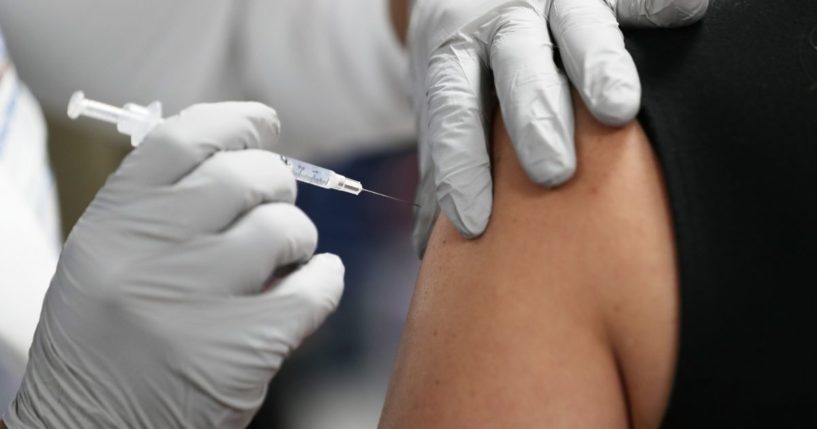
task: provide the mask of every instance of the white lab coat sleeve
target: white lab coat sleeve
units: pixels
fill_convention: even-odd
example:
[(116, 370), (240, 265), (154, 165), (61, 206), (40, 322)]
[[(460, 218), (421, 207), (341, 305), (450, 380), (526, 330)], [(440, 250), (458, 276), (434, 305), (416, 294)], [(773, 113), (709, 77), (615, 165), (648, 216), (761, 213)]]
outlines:
[(28, 352), (39, 317), (43, 300), (56, 266), (57, 255), (52, 242), (37, 221), (36, 215), (7, 177), (0, 170), (0, 201), (2, 205), (2, 212), (0, 222), (0, 413), (5, 410), (23, 375)]
[(14, 67), (6, 60), (0, 33), (0, 148), (0, 412), (10, 402), (22, 378), (28, 352), (38, 320), (43, 299), (56, 266), (61, 239), (55, 187), (48, 163), (45, 123), (38, 105), (26, 87), (17, 78)]
[(127, 102), (147, 103), (156, 100), (163, 101), (168, 113), (174, 113), (194, 102), (213, 101), (236, 94), (230, 78), (230, 49), (237, 1), (209, 0), (166, 1), (160, 0), (74, 0), (65, 2), (46, 0), (0, 0), (0, 22), (6, 37), (6, 43), (20, 75), (40, 102), (45, 112), (53, 117), (65, 117), (66, 104), (72, 92), (81, 88), (90, 97), (121, 105)]
[(294, 146), (293, 157), (316, 150), (321, 155), (338, 155), (351, 147), (362, 151), (376, 150), (390, 143), (411, 141), (415, 126), (409, 94), (408, 59), (391, 26), (388, 0), (255, 0), (247, 3), (241, 43), (246, 85), (249, 93), (261, 100), (272, 104), (282, 117), (284, 141)]
[(283, 123), (282, 153), (318, 160), (349, 155), (357, 151), (378, 150), (407, 142), (413, 136), (414, 121), (407, 95), (407, 60), (390, 26), (387, 0), (192, 0), (174, 1), (76, 0), (68, 2), (0, 0), (0, 25), (5, 31), (7, 44), (21, 75), (51, 117), (62, 117), (70, 93), (81, 88), (88, 96), (117, 104), (133, 101), (140, 103), (162, 100), (169, 115), (192, 103), (232, 99), (249, 99), (268, 103), (278, 111)]

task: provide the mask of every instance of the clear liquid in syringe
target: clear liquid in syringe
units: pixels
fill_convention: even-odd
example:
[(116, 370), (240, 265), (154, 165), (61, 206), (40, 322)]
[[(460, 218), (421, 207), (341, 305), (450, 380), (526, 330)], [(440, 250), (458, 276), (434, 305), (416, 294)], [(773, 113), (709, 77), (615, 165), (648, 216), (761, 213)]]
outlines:
[(291, 168), (293, 175), (300, 181), (324, 188), (330, 188), (330, 180), (332, 176), (332, 171), (302, 161), (294, 160), (282, 155), (279, 155), (284, 163)]

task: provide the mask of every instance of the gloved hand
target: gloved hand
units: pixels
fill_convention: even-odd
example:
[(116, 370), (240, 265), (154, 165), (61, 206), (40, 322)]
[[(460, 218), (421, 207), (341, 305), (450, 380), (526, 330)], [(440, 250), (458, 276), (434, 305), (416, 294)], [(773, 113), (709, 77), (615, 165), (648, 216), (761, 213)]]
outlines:
[(415, 0), (409, 26), (409, 43), (419, 124), (421, 181), (416, 200), (422, 208), (415, 213), (414, 242), (422, 253), (439, 207), (466, 237), (479, 236), (487, 226), (492, 206), (492, 185), (489, 156), (486, 143), (495, 102), (491, 85), (495, 88), (508, 131), (522, 166), (533, 181), (546, 186), (556, 186), (571, 178), (576, 166), (573, 133), (573, 119), (569, 81), (554, 63), (554, 46), (550, 34), (554, 36), (567, 74), (585, 103), (599, 120), (609, 125), (621, 125), (633, 119), (640, 107), (640, 82), (632, 59), (626, 50), (618, 24), (649, 26), (676, 26), (689, 24), (701, 18), (708, 7), (707, 0)]
[[(109, 179), (70, 234), (46, 298), (23, 384), (4, 419), (9, 428), (127, 428), (244, 428), (263, 402), (268, 383), (286, 356), (334, 310), (342, 293), (344, 268), (336, 255), (314, 255), (317, 238), (316, 227), (294, 204), (297, 187), (290, 171), (271, 150), (279, 135), (279, 123), (274, 111), (256, 103), (226, 103), (194, 106), (158, 126)], [(298, 264), (290, 274), (273, 275), (274, 271)]]

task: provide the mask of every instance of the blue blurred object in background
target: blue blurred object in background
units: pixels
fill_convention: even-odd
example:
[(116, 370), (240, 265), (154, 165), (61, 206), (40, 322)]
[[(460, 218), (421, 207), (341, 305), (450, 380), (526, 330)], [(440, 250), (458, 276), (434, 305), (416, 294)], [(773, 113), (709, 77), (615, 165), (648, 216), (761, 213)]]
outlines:
[[(297, 204), (313, 219), (319, 230), (318, 252), (338, 253), (346, 267), (346, 289), (338, 311), (289, 359), (273, 381), (265, 403), (250, 428), (355, 428), (376, 426), (419, 265), (410, 241), (412, 206), (365, 193), (355, 196), (299, 184)], [(361, 181), (366, 188), (408, 201), (413, 201), (417, 178), (417, 163), (414, 151), (400, 151), (363, 157), (347, 162), (324, 166), (343, 175)]]

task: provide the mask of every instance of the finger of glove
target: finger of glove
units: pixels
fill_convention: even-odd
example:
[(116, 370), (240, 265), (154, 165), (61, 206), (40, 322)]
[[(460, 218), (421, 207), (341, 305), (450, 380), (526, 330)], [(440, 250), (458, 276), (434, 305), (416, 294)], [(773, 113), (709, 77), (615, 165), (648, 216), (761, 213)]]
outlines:
[(340, 258), (332, 254), (320, 254), (315, 256), (305, 264), (272, 286), (268, 290), (254, 299), (260, 310), (256, 319), (263, 320), (259, 334), (266, 336), (267, 349), (270, 353), (268, 357), (283, 359), (309, 335), (315, 331), (338, 306), (344, 287), (344, 278), (345, 268)]
[(241, 216), (257, 206), (273, 202), (294, 203), (297, 191), (296, 183), (289, 167), (285, 165), (277, 154), (260, 150), (247, 150), (234, 152), (218, 152), (199, 165), (196, 169), (173, 186), (166, 188), (164, 198), (159, 204), (166, 203), (166, 209), (156, 208), (176, 226), (193, 234), (219, 232), (231, 225)]
[(618, 0), (614, 5), (619, 22), (623, 25), (645, 27), (677, 27), (691, 25), (704, 17), (709, 5), (709, 0)]
[(555, 0), (548, 19), (555, 38), (560, 47), (560, 53), (567, 73), (586, 105), (596, 118), (607, 125), (620, 126), (634, 119), (640, 107), (641, 87), (636, 67), (624, 44), (624, 40), (612, 10), (603, 3), (596, 0)]
[(573, 131), (574, 123), (569, 85), (566, 78), (557, 67), (553, 59), (553, 47), (544, 18), (532, 9), (522, 6), (509, 11), (494, 37), (491, 49), (491, 64), (498, 96), (506, 125), (521, 164), (531, 180), (541, 185), (554, 186), (561, 184), (573, 176), (576, 166)]
[(471, 238), (479, 235), (484, 231), (490, 216), (492, 201), (492, 181), (490, 171), (490, 162), (486, 144), (487, 134), (486, 105), (485, 71), (477, 50), (463, 45), (449, 44), (431, 59), (428, 72), (427, 106), (429, 119), (427, 141), (420, 143), (428, 146), (435, 179), (435, 192), (441, 209), (464, 236)]
[(285, 203), (271, 203), (257, 206), (246, 214), (227, 230), (219, 234), (206, 235), (186, 243), (182, 249), (177, 249), (160, 260), (154, 262), (151, 270), (157, 278), (176, 278), (179, 287), (185, 290), (205, 291), (217, 295), (246, 295), (260, 293), (277, 269), (310, 260), (317, 246), (317, 230), (311, 220), (296, 206)]
[(419, 258), (422, 259), (424, 255), (432, 229), (439, 213), (439, 209), (436, 198), (434, 176), (432, 171), (423, 171), (421, 175), (415, 198), (415, 206), (413, 215), (412, 234), (412, 242)]
[(195, 105), (168, 119), (158, 126), (147, 135), (143, 143), (135, 149), (127, 156), (119, 170), (111, 177), (115, 181), (129, 181), (144, 185), (153, 186), (174, 184), (192, 171), (201, 163), (217, 152), (250, 149), (270, 150), (277, 143), (280, 132), (280, 122), (274, 110), (260, 103), (242, 102)]

